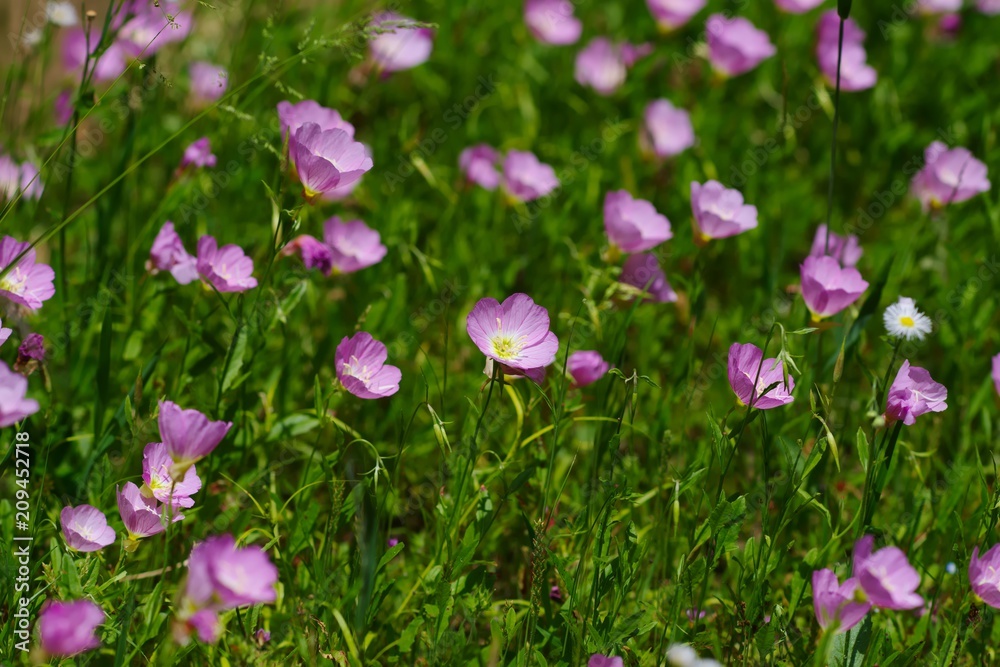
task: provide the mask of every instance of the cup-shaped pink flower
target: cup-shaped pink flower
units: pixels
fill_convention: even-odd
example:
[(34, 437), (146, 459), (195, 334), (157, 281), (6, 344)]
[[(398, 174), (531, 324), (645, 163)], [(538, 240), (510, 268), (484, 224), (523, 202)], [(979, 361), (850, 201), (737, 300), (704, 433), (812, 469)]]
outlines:
[(577, 387), (584, 387), (601, 379), (609, 370), (610, 366), (597, 351), (578, 351), (569, 355), (566, 366), (573, 381), (573, 385)]
[(40, 406), (37, 401), (26, 397), (28, 386), (28, 379), (10, 369), (4, 362), (0, 361), (0, 428), (11, 426), (38, 411)]
[(632, 254), (624, 264), (619, 278), (620, 282), (644, 291), (648, 296), (643, 300), (660, 303), (674, 302), (678, 301), (678, 296), (669, 283), (655, 255), (651, 253)]
[(166, 445), (162, 443), (148, 443), (144, 449), (143, 462), (143, 474), (144, 488), (159, 502), (172, 504), (174, 508), (191, 508), (194, 504), (193, 495), (200, 490), (202, 483), (193, 465), (188, 469), (180, 480), (176, 482), (171, 472), (173, 465), (173, 460), (168, 453)]
[(925, 151), (923, 168), (915, 175), (911, 184), (911, 190), (921, 203), (925, 210), (941, 208), (950, 204), (963, 202), (978, 194), (989, 191), (991, 185), (987, 175), (987, 168), (985, 164), (974, 157), (967, 149), (960, 147), (949, 149), (941, 141), (933, 141)]
[[(128, 542), (134, 543), (143, 538), (164, 532), (165, 528), (163, 517), (164, 506), (160, 505), (154, 498), (145, 496), (135, 484), (127, 481), (121, 489), (116, 489), (119, 512), (127, 533)], [(182, 515), (175, 511), (171, 511), (171, 519), (175, 522), (183, 519)]]
[(386, 346), (366, 332), (359, 332), (351, 337), (344, 337), (339, 344), (335, 354), (336, 372), (339, 380), (346, 390), (360, 399), (377, 399), (390, 396), (398, 392), (401, 373), (399, 368), (385, 363), (388, 355)]
[(776, 49), (765, 32), (756, 28), (748, 19), (741, 17), (728, 18), (722, 14), (714, 14), (708, 18), (706, 26), (706, 38), (708, 46), (708, 58), (714, 68), (723, 75), (734, 76), (742, 74), (755, 68), (763, 61), (775, 55)]
[(597, 37), (592, 40), (578, 53), (575, 61), (574, 74), (576, 80), (580, 85), (593, 88), (600, 95), (609, 96), (619, 89), (625, 81), (628, 68), (638, 59), (650, 52), (651, 47), (644, 45), (635, 46), (627, 43), (615, 43), (605, 37)]
[(837, 632), (846, 632), (859, 623), (872, 607), (871, 602), (860, 602), (856, 600), (856, 592), (860, 585), (856, 578), (848, 578), (841, 586), (835, 573), (828, 568), (812, 572), (812, 590), (814, 610), (819, 625), (824, 629), (836, 623)]
[(573, 4), (568, 0), (526, 0), (525, 4), (524, 15), (525, 22), (534, 38), (544, 43), (555, 45), (564, 45), (576, 43), (582, 32), (582, 23), (575, 17)]
[(210, 141), (208, 137), (203, 137), (186, 147), (180, 165), (180, 169), (184, 169), (190, 167), (202, 168), (207, 167), (214, 167), (217, 163), (217, 158), (211, 151)]
[(253, 262), (240, 247), (234, 244), (228, 244), (220, 248), (213, 237), (206, 235), (199, 239), (197, 247), (197, 259), (196, 266), (199, 274), (205, 282), (210, 284), (220, 292), (242, 292), (256, 287), (258, 283), (253, 276)]
[(488, 190), (494, 190), (501, 183), (501, 175), (497, 168), (500, 158), (499, 152), (487, 144), (477, 144), (463, 150), (459, 157), (459, 167), (468, 180)]
[(927, 370), (919, 367), (911, 367), (909, 361), (905, 359), (889, 389), (885, 416), (888, 421), (901, 421), (906, 425), (913, 425), (917, 417), (930, 412), (943, 412), (947, 407), (947, 390), (945, 386), (934, 381)]
[(292, 240), (282, 249), (281, 254), (285, 256), (299, 253), (305, 267), (309, 269), (317, 269), (328, 276), (333, 272), (333, 250), (325, 243), (309, 235), (300, 235)]
[(707, 0), (646, 0), (649, 9), (657, 23), (661, 31), (671, 31), (680, 27), (687, 23), (691, 18), (705, 7)]
[(313, 100), (304, 100), (296, 104), (286, 101), (278, 102), (277, 109), (283, 138), (287, 139), (306, 123), (316, 123), (322, 132), (337, 129), (344, 131), (353, 139), (356, 130), (353, 125), (345, 120), (337, 110), (323, 106)]
[(370, 228), (361, 220), (342, 221), (338, 216), (334, 216), (324, 223), (324, 242), (332, 250), (332, 273), (349, 274), (376, 264), (382, 260), (388, 251), (382, 243), (378, 231)]
[(549, 315), (545, 308), (536, 304), (527, 294), (515, 293), (507, 298), (502, 304), (491, 298), (481, 299), (467, 316), (467, 332), (472, 340), (484, 355), (506, 367), (519, 371), (541, 369), (553, 363), (558, 349), (558, 340), (555, 334), (549, 330)]
[(227, 534), (208, 538), (193, 547), (188, 562), (188, 572), (184, 587), (184, 605), (196, 609), (212, 609), (218, 611), (251, 604), (272, 603), (276, 600), (275, 584), (278, 578), (278, 571), (264, 551), (258, 546), (237, 547), (232, 536)]
[(855, 267), (842, 267), (836, 258), (828, 256), (809, 256), (802, 264), (800, 270), (802, 296), (815, 321), (837, 314), (856, 301), (869, 286)]
[(64, 602), (48, 600), (41, 609), (37, 622), (41, 649), (50, 656), (69, 657), (97, 648), (101, 644), (95, 629), (105, 621), (105, 614), (98, 605), (87, 599)]
[(383, 12), (376, 16), (370, 24), (380, 33), (369, 42), (369, 48), (372, 59), (384, 72), (394, 72), (406, 70), (420, 65), (429, 60), (433, 47), (433, 31), (427, 28), (418, 27), (416, 21), (392, 12)]
[(821, 224), (818, 228), (813, 240), (809, 256), (821, 257), (825, 255), (833, 257), (844, 267), (855, 267), (863, 253), (856, 235), (843, 236), (833, 232), (829, 232), (829, 237), (827, 241), (827, 228), (826, 224)]
[(789, 374), (787, 387), (784, 378), (783, 362), (775, 358), (763, 359), (763, 350), (752, 344), (733, 343), (729, 349), (728, 360), (728, 376), (730, 384), (740, 404), (763, 410), (774, 408), (793, 402), (794, 378)]
[(189, 65), (190, 91), (191, 96), (197, 103), (210, 103), (216, 101), (224, 95), (228, 86), (228, 73), (225, 68), (205, 61), (195, 61)]
[(348, 133), (341, 129), (323, 130), (316, 123), (306, 122), (292, 134), (289, 143), (289, 157), (303, 186), (305, 198), (311, 202), (321, 195), (338, 187), (343, 187), (356, 181), (373, 166), (372, 159), (368, 156), (364, 144), (355, 141)]
[(644, 151), (650, 151), (660, 158), (667, 158), (677, 155), (695, 144), (695, 136), (689, 113), (685, 110), (674, 107), (670, 100), (658, 99), (648, 104), (644, 113), (644, 124), (640, 135), (640, 143)]
[(855, 543), (853, 557), (853, 577), (857, 579), (868, 600), (875, 606), (887, 609), (899, 610), (916, 609), (924, 604), (923, 598), (915, 592), (920, 583), (920, 575), (909, 563), (904, 552), (897, 547), (891, 546), (872, 552), (874, 537), (867, 534)]
[(600, 654), (594, 654), (588, 659), (587, 667), (623, 667), (624, 663), (622, 657), (607, 656)]
[(232, 427), (232, 422), (212, 421), (199, 411), (192, 409), (183, 410), (172, 401), (160, 401), (158, 423), (161, 438), (175, 466), (170, 475), (183, 478), (183, 472), (192, 465), (210, 454), (218, 445)]
[(169, 271), (176, 281), (180, 284), (185, 285), (198, 278), (198, 271), (195, 258), (187, 252), (171, 221), (167, 221), (162, 227), (154, 241), (150, 253), (150, 257), (146, 264), (147, 270), (154, 274), (160, 271)]
[(14, 265), (15, 258), (22, 252), (30, 247), (30, 242), (19, 242), (11, 236), (5, 236), (0, 241), (0, 272), (9, 268), (8, 272), (0, 280), (0, 299), (5, 298), (14, 303), (20, 304), (31, 310), (37, 310), (43, 303), (54, 295), (55, 289), (53, 284), (54, 272), (50, 266), (36, 262), (36, 254), (34, 249), (30, 250)]
[(980, 559), (978, 546), (974, 547), (969, 566), (968, 573), (970, 584), (974, 593), (987, 604), (994, 608), (1000, 609), (1000, 544), (992, 546)]
[(609, 191), (605, 197), (603, 209), (605, 229), (611, 243), (628, 253), (642, 252), (650, 249), (673, 237), (669, 220), (657, 211), (650, 202), (634, 198), (625, 190)]
[(108, 526), (106, 517), (101, 511), (90, 505), (84, 504), (76, 507), (68, 506), (64, 507), (60, 514), (60, 522), (63, 534), (67, 544), (71, 549), (82, 552), (92, 552), (97, 551), (113, 543), (115, 539), (115, 531)]
[(992, 358), (992, 378), (996, 389), (999, 395), (1000, 393), (1000, 354), (998, 354)]
[(818, 7), (823, 4), (826, 0), (775, 0), (776, 5), (785, 12), (799, 14), (807, 12)]
[(547, 164), (540, 162), (532, 152), (512, 150), (506, 156), (503, 166), (503, 177), (504, 187), (511, 196), (521, 202), (528, 202), (547, 195), (559, 187), (560, 183), (553, 168)]
[(703, 185), (696, 182), (691, 182), (691, 202), (697, 239), (702, 242), (734, 236), (757, 227), (758, 223), (758, 212), (755, 206), (745, 204), (743, 196), (738, 190), (725, 188), (719, 181), (709, 180)]

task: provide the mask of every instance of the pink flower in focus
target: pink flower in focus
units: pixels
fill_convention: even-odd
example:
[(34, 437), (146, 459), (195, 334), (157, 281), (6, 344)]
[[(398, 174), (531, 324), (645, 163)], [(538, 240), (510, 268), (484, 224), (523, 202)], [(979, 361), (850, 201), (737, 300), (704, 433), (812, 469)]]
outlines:
[(845, 267), (855, 267), (863, 253), (856, 235), (843, 236), (833, 232), (829, 232), (829, 239), (827, 239), (827, 228), (826, 224), (821, 224), (816, 231), (809, 256), (820, 257), (827, 255), (832, 257)]
[(661, 31), (667, 32), (679, 28), (688, 22), (691, 18), (705, 7), (707, 0), (646, 0), (649, 9), (657, 23)]
[[(54, 272), (50, 266), (36, 262), (36, 250), (30, 249), (7, 274), (0, 278), (0, 296), (31, 310), (38, 310), (43, 303), (54, 295), (55, 289), (53, 284)], [(12, 265), (16, 257), (32, 245), (28, 242), (19, 242), (11, 236), (5, 236), (0, 242), (0, 272)]]
[(607, 192), (603, 208), (605, 230), (611, 242), (625, 252), (632, 253), (646, 251), (672, 238), (671, 224), (666, 217), (658, 213), (650, 202), (634, 198), (625, 190)]
[[(138, 487), (133, 482), (126, 482), (123, 488), (116, 490), (119, 512), (128, 536), (128, 541), (132, 543), (131, 550), (135, 548), (134, 543), (143, 538), (158, 534), (166, 530), (163, 521), (163, 507), (155, 499), (143, 495)], [(171, 512), (172, 522), (184, 519), (182, 515), (176, 512)], [(130, 546), (126, 544), (126, 550), (130, 550)]]
[(197, 61), (190, 64), (189, 68), (190, 86), (190, 93), (192, 98), (199, 103), (211, 103), (221, 98), (226, 92), (228, 85), (228, 73), (225, 68), (208, 62)]
[(166, 221), (154, 241), (151, 250), (149, 259), (146, 263), (146, 268), (151, 274), (155, 274), (159, 271), (169, 271), (179, 284), (185, 285), (198, 278), (198, 272), (195, 258), (187, 253), (180, 238), (177, 234), (172, 221)]
[(212, 421), (195, 409), (183, 410), (171, 401), (160, 401), (158, 423), (161, 438), (174, 464), (170, 474), (175, 478), (179, 477), (184, 478), (184, 474), (189, 467), (212, 452), (226, 435), (232, 426), (232, 422)]
[(635, 46), (628, 43), (614, 43), (602, 36), (590, 41), (578, 54), (575, 61), (575, 79), (580, 85), (592, 87), (598, 94), (605, 96), (611, 95), (625, 82), (627, 70), (637, 60), (651, 51), (651, 46), (646, 44)]
[(48, 655), (60, 657), (70, 657), (99, 647), (101, 643), (96, 634), (96, 627), (104, 623), (105, 615), (101, 608), (90, 600), (83, 599), (74, 601), (64, 602), (48, 600), (44, 604), (39, 614), (37, 624), (41, 649)]
[(324, 243), (332, 250), (332, 273), (349, 274), (376, 264), (382, 260), (388, 251), (382, 243), (378, 232), (370, 228), (361, 220), (342, 221), (337, 215), (324, 222)]
[(557, 336), (549, 330), (549, 315), (545, 308), (535, 304), (530, 297), (522, 293), (514, 293), (501, 304), (492, 298), (482, 298), (467, 316), (467, 332), (474, 343), (487, 358), (501, 364), (503, 370), (512, 374), (526, 374), (530, 371), (540, 371), (554, 362), (558, 344)]
[(208, 137), (203, 137), (186, 147), (180, 165), (180, 169), (184, 169), (191, 166), (200, 168), (209, 167), (214, 167), (217, 163), (217, 157), (211, 151), (210, 141)]
[(1000, 544), (992, 546), (980, 559), (978, 546), (974, 548), (971, 558), (968, 571), (969, 580), (974, 593), (987, 604), (994, 608), (1000, 609)]
[(889, 389), (885, 416), (888, 422), (901, 421), (906, 425), (913, 425), (917, 417), (930, 412), (943, 412), (947, 407), (947, 390), (945, 386), (934, 381), (927, 370), (919, 367), (911, 367), (909, 361), (905, 359)]
[(857, 269), (852, 267), (842, 267), (835, 257), (825, 256), (809, 256), (802, 264), (800, 270), (802, 296), (815, 321), (837, 314), (856, 301), (870, 285), (861, 276)]
[(949, 204), (963, 202), (980, 193), (989, 192), (991, 185), (987, 173), (987, 166), (977, 159), (966, 149), (961, 147), (950, 149), (940, 141), (933, 141), (925, 151), (925, 162), (923, 167), (914, 177), (911, 184), (911, 190), (921, 203), (925, 211), (931, 209), (939, 209)]
[(494, 190), (501, 183), (501, 176), (497, 168), (500, 158), (499, 153), (488, 144), (477, 144), (463, 150), (459, 157), (459, 166), (468, 180), (488, 190)]
[(846, 580), (843, 585), (839, 584), (836, 574), (828, 568), (812, 572), (812, 592), (815, 615), (820, 626), (825, 629), (836, 622), (837, 632), (846, 632), (859, 623), (872, 607), (872, 602), (856, 602), (856, 592), (859, 588), (858, 579), (853, 577)]
[(194, 503), (192, 496), (201, 489), (202, 484), (194, 465), (187, 469), (181, 480), (176, 482), (170, 471), (173, 466), (173, 462), (164, 443), (150, 443), (145, 446), (143, 456), (143, 474), (144, 488), (159, 502), (172, 504), (175, 509), (192, 507)]
[(364, 399), (376, 399), (390, 396), (398, 392), (401, 373), (399, 368), (385, 363), (387, 359), (387, 347), (366, 332), (359, 332), (352, 337), (344, 337), (336, 349), (335, 359), (337, 376), (344, 388), (356, 397)]
[(430, 29), (417, 27), (417, 21), (392, 12), (384, 12), (374, 18), (370, 26), (382, 32), (369, 41), (370, 56), (384, 72), (402, 71), (421, 65), (429, 59), (433, 46), (433, 33)]
[(552, 167), (539, 161), (537, 157), (531, 152), (513, 150), (508, 153), (504, 161), (503, 170), (504, 187), (510, 195), (519, 201), (526, 202), (540, 198), (550, 193), (561, 185)]
[(206, 234), (198, 240), (196, 266), (200, 276), (220, 292), (242, 292), (257, 287), (257, 281), (253, 276), (253, 262), (238, 245), (229, 244), (218, 249), (217, 240)]
[(639, 137), (643, 150), (651, 150), (658, 158), (668, 158), (676, 155), (693, 146), (695, 142), (695, 136), (689, 113), (685, 110), (674, 107), (671, 102), (665, 99), (658, 99), (648, 104), (644, 113), (644, 124)]
[(289, 141), (289, 157), (304, 188), (304, 196), (312, 203), (317, 197), (338, 187), (343, 187), (360, 179), (363, 174), (373, 167), (372, 159), (368, 156), (364, 145), (353, 140), (352, 136), (342, 129), (323, 130), (316, 123), (306, 122), (293, 133)]
[(84, 504), (76, 507), (68, 506), (63, 508), (60, 514), (60, 523), (64, 537), (69, 548), (81, 552), (92, 552), (97, 551), (115, 542), (115, 531), (108, 526), (106, 517), (101, 511), (90, 505)]
[(764, 359), (762, 350), (753, 344), (733, 343), (729, 349), (728, 360), (728, 374), (729, 382), (740, 404), (763, 410), (774, 408), (793, 402), (794, 379), (789, 374), (787, 386), (785, 385), (783, 363), (776, 358)]
[(857, 579), (867, 598), (873, 605), (885, 609), (902, 610), (915, 609), (923, 605), (924, 600), (916, 591), (920, 583), (920, 574), (909, 564), (905, 552), (893, 546), (883, 548), (873, 553), (874, 536), (866, 535), (855, 543), (853, 553), (853, 578)]
[(726, 188), (716, 180), (709, 180), (703, 185), (691, 182), (691, 201), (696, 239), (703, 243), (709, 240), (730, 237), (758, 227), (758, 212), (755, 206), (745, 204), (742, 194), (738, 190)]
[(566, 368), (572, 378), (574, 387), (584, 387), (601, 379), (610, 369), (610, 364), (603, 359), (598, 351), (578, 351), (569, 355)]
[(325, 107), (313, 100), (304, 100), (296, 104), (284, 101), (278, 103), (277, 109), (283, 137), (286, 139), (306, 123), (316, 123), (322, 131), (338, 129), (344, 131), (353, 139), (355, 132), (354, 126), (343, 119), (341, 115), (337, 110)]
[(759, 30), (748, 20), (742, 17), (728, 18), (722, 14), (714, 14), (708, 18), (706, 26), (706, 35), (709, 52), (708, 58), (714, 68), (725, 76), (736, 76), (756, 68), (762, 61), (775, 55), (776, 51), (766, 32)]
[(573, 4), (568, 0), (526, 0), (524, 12), (525, 22), (533, 36), (541, 42), (554, 45), (564, 45), (576, 43), (582, 32), (582, 23), (575, 17)]
[(678, 301), (678, 296), (669, 284), (656, 256), (651, 253), (632, 254), (624, 264), (619, 278), (619, 282), (629, 285), (648, 294), (644, 301), (661, 303), (674, 302)]
[(11, 426), (18, 422), (35, 413), (40, 409), (37, 400), (26, 398), (29, 383), (27, 378), (11, 370), (4, 362), (0, 361), (0, 428)]

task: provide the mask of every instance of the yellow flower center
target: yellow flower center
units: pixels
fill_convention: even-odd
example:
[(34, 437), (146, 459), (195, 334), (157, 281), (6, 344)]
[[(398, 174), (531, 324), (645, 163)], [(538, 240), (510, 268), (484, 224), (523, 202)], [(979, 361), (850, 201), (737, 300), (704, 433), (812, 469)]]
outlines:
[(899, 323), (903, 326), (908, 327), (913, 327), (915, 324), (914, 320), (908, 316), (904, 316), (899, 319)]
[(497, 332), (491, 339), (494, 354), (498, 359), (505, 360), (515, 359), (520, 353), (524, 346), (525, 337), (521, 336), (517, 338), (504, 334), (502, 330), (502, 321), (497, 317)]

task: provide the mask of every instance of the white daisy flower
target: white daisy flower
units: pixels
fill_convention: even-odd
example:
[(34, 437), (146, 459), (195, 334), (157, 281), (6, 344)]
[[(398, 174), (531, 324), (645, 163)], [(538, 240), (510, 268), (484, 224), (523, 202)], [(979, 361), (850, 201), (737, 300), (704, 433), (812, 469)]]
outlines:
[(68, 27), (77, 25), (79, 21), (77, 12), (72, 2), (54, 1), (49, 1), (46, 6), (46, 14), (49, 21), (53, 24), (62, 27)]
[(932, 331), (932, 323), (929, 317), (918, 310), (913, 299), (901, 296), (898, 301), (890, 306), (885, 310), (883, 318), (886, 329), (892, 337), (910, 340), (914, 339), (921, 340)]

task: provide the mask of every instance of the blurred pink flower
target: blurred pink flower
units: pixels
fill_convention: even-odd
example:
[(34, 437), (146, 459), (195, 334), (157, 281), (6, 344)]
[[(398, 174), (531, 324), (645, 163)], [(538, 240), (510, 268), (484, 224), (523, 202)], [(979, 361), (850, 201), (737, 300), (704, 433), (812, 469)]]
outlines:
[(836, 86), (837, 77), (838, 59), (840, 63), (840, 86), (842, 91), (860, 91), (873, 87), (877, 80), (877, 72), (867, 64), (867, 55), (863, 45), (865, 34), (851, 18), (845, 20), (843, 49), (839, 48), (839, 29), (840, 19), (836, 10), (830, 10), (822, 15), (818, 27), (818, 36), (816, 52), (820, 69), (831, 86)]
[(742, 17), (727, 18), (724, 14), (714, 14), (708, 18), (706, 26), (706, 35), (709, 52), (708, 58), (714, 68), (725, 76), (736, 76), (754, 69), (763, 61), (775, 55), (776, 51), (766, 32), (758, 29), (748, 20)]
[(333, 251), (327, 244), (310, 235), (299, 235), (284, 246), (280, 253), (284, 256), (299, 254), (305, 267), (309, 269), (317, 269), (327, 276), (331, 274), (333, 266)]
[(68, 506), (64, 507), (60, 514), (60, 523), (64, 537), (69, 548), (81, 552), (92, 552), (97, 551), (115, 542), (115, 531), (108, 526), (106, 517), (100, 510), (88, 504), (84, 504), (76, 507)]
[(976, 5), (978, 10), (983, 14), (992, 15), (1000, 14), (1000, 0), (978, 0)]
[(832, 257), (845, 267), (855, 267), (863, 253), (856, 235), (843, 236), (833, 232), (829, 232), (829, 237), (827, 241), (827, 224), (821, 224), (816, 231), (809, 256), (820, 257), (827, 255)]
[(281, 125), (283, 138), (287, 139), (306, 123), (316, 123), (322, 131), (338, 129), (344, 131), (353, 139), (355, 132), (354, 126), (343, 119), (341, 115), (337, 110), (325, 107), (313, 100), (304, 100), (296, 104), (284, 101), (278, 103), (277, 108), (279, 119)]
[(618, 90), (625, 81), (627, 70), (635, 61), (651, 52), (651, 46), (647, 44), (635, 46), (628, 43), (615, 43), (604, 37), (598, 37), (591, 40), (577, 55), (575, 62), (575, 79), (581, 85), (591, 87), (600, 95), (607, 96)]
[(582, 31), (582, 23), (574, 15), (574, 8), (571, 0), (526, 0), (524, 11), (525, 22), (534, 38), (547, 44), (558, 45), (574, 44), (579, 38)]
[(183, 410), (172, 401), (160, 401), (158, 423), (161, 438), (175, 466), (170, 471), (171, 476), (184, 478), (185, 471), (198, 461), (207, 456), (214, 450), (232, 427), (232, 422), (212, 421), (195, 409)]
[(501, 155), (493, 148), (486, 144), (477, 144), (463, 150), (459, 157), (459, 167), (468, 180), (488, 190), (493, 190), (501, 183), (501, 175), (497, 168)]
[(911, 184), (911, 190), (921, 203), (925, 210), (941, 208), (949, 204), (963, 202), (980, 193), (989, 192), (991, 185), (987, 173), (987, 166), (977, 159), (966, 149), (961, 147), (950, 149), (940, 141), (933, 141), (925, 151), (925, 162), (923, 167), (914, 177)]
[(598, 351), (578, 351), (569, 355), (566, 366), (575, 387), (584, 387), (601, 379), (610, 369), (610, 364), (603, 359)]
[(134, 56), (147, 58), (169, 44), (185, 40), (191, 31), (193, 20), (192, 14), (186, 11), (182, 11), (179, 3), (161, 0), (156, 3), (151, 3), (146, 0), (130, 0), (124, 4), (123, 9), (116, 18), (116, 23), (132, 15), (121, 27), (117, 41)]
[(709, 180), (703, 185), (691, 182), (691, 202), (696, 235), (696, 239), (702, 242), (734, 236), (757, 227), (758, 223), (758, 212), (755, 206), (745, 204), (743, 196), (738, 190), (725, 188), (719, 181)]
[(913, 425), (917, 417), (930, 412), (943, 412), (947, 407), (947, 390), (945, 386), (934, 381), (927, 370), (919, 367), (911, 367), (909, 361), (905, 359), (889, 389), (885, 416), (888, 422), (901, 421), (906, 425)]
[(856, 577), (849, 578), (841, 585), (833, 571), (828, 568), (812, 572), (812, 592), (815, 615), (820, 626), (825, 629), (836, 622), (838, 632), (846, 632), (862, 620), (872, 607), (872, 602), (857, 602), (856, 593), (859, 588), (859, 581)]
[(398, 392), (401, 373), (399, 368), (385, 363), (387, 359), (387, 349), (384, 344), (376, 340), (368, 332), (359, 332), (351, 337), (344, 337), (336, 349), (335, 360), (338, 379), (347, 391), (359, 398), (366, 399), (376, 399), (390, 396)]
[(549, 330), (550, 322), (547, 310), (533, 301), (527, 294), (515, 293), (507, 298), (502, 304), (492, 298), (482, 298), (467, 316), (467, 332), (474, 343), (486, 357), (501, 364), (503, 370), (512, 374), (526, 374), (530, 371), (538, 371), (553, 363), (558, 349), (558, 340), (555, 334)]
[(146, 268), (151, 274), (155, 274), (159, 271), (169, 271), (179, 284), (185, 285), (198, 278), (198, 272), (195, 258), (187, 253), (180, 238), (177, 234), (171, 221), (166, 221), (154, 241), (151, 250), (149, 259), (146, 263)]
[(379, 14), (372, 20), (371, 27), (382, 32), (369, 41), (369, 49), (372, 58), (381, 69), (386, 72), (402, 71), (421, 65), (429, 59), (433, 48), (433, 32), (427, 28), (419, 28), (416, 21), (392, 12), (384, 12)]
[(341, 129), (322, 130), (316, 123), (306, 122), (293, 133), (289, 141), (289, 158), (304, 189), (304, 195), (308, 201), (313, 202), (319, 196), (335, 188), (345, 186), (356, 181), (373, 166), (372, 159), (368, 156), (364, 145), (353, 140), (352, 136)]
[(652, 151), (658, 158), (668, 158), (676, 155), (693, 146), (695, 142), (695, 136), (689, 113), (685, 110), (674, 107), (670, 100), (658, 99), (648, 104), (644, 113), (644, 124), (639, 136), (643, 150)]
[(861, 276), (857, 269), (852, 267), (842, 267), (835, 257), (825, 256), (809, 256), (802, 264), (800, 270), (802, 296), (815, 322), (839, 313), (857, 300), (869, 285)]
[(649, 9), (657, 23), (661, 31), (671, 31), (680, 27), (687, 23), (691, 18), (705, 7), (707, 0), (646, 0)]
[(41, 197), (44, 187), (37, 167), (33, 163), (25, 161), (20, 167), (20, 173), (19, 186), (25, 198), (37, 200)]
[(99, 647), (101, 643), (96, 634), (97, 627), (105, 622), (105, 614), (98, 605), (87, 599), (65, 602), (47, 600), (42, 607), (37, 620), (40, 647), (46, 654), (59, 657), (70, 657)]
[(669, 284), (656, 256), (651, 253), (632, 254), (624, 263), (619, 281), (623, 283), (644, 291), (649, 295), (643, 301), (662, 303), (678, 301), (678, 296)]
[(187, 469), (181, 480), (176, 482), (170, 471), (173, 465), (173, 461), (168, 452), (165, 444), (157, 442), (147, 444), (144, 449), (143, 458), (143, 478), (144, 484), (143, 491), (147, 491), (159, 502), (172, 504), (174, 508), (190, 508), (195, 504), (191, 496), (201, 489), (202, 483), (197, 473), (194, 465)]
[(1000, 544), (992, 546), (980, 559), (978, 546), (974, 547), (969, 566), (968, 573), (969, 579), (973, 592), (987, 604), (994, 608), (1000, 609)]
[(673, 237), (669, 220), (663, 215), (657, 212), (653, 205), (647, 201), (633, 198), (627, 190), (609, 191), (605, 197), (603, 209), (605, 229), (611, 243), (628, 253), (642, 252), (651, 249)]
[(0, 361), (0, 428), (11, 426), (38, 411), (40, 406), (36, 400), (27, 398), (28, 382), (27, 378), (11, 370), (4, 362)]
[(180, 165), (180, 169), (184, 169), (192, 166), (197, 168), (214, 167), (217, 163), (217, 157), (211, 151), (210, 141), (208, 137), (203, 137), (186, 147)]
[(998, 354), (992, 358), (992, 377), (998, 394), (1000, 394), (1000, 354)]
[[(101, 30), (91, 30), (89, 41), (89, 53), (91, 57), (88, 66), (88, 71), (93, 73), (93, 79), (97, 82), (106, 82), (115, 80), (124, 73), (133, 56), (131, 46), (120, 40), (112, 41), (96, 60), (93, 56), (97, 50)], [(69, 71), (81, 70), (88, 57), (88, 38), (83, 28), (72, 28), (63, 32), (63, 38), (61, 55), (63, 67)]]
[(917, 8), (920, 13), (927, 15), (956, 12), (962, 9), (962, 0), (918, 0)]
[(198, 103), (211, 103), (221, 98), (226, 92), (228, 85), (228, 73), (225, 68), (205, 61), (196, 61), (189, 64), (190, 90), (191, 97)]
[(923, 605), (924, 600), (916, 591), (920, 583), (920, 574), (909, 564), (905, 552), (894, 546), (886, 547), (872, 553), (874, 537), (867, 534), (855, 543), (853, 553), (853, 577), (857, 579), (868, 600), (875, 606), (887, 609), (900, 610), (915, 609)]
[(532, 152), (511, 150), (506, 156), (503, 167), (503, 181), (506, 191), (514, 198), (522, 202), (532, 201), (550, 193), (559, 187), (560, 183), (552, 167), (539, 161)]
[(242, 292), (256, 287), (258, 283), (252, 275), (253, 271), (253, 260), (246, 256), (242, 248), (234, 244), (229, 244), (219, 248), (215, 239), (206, 234), (199, 239), (197, 247), (197, 270), (202, 279), (213, 286), (220, 292)]
[(787, 12), (799, 14), (807, 12), (823, 4), (824, 0), (775, 0), (775, 4), (781, 9)]
[[(782, 362), (775, 358), (763, 360), (763, 351), (753, 344), (732, 343), (728, 355), (728, 374), (729, 382), (740, 404), (763, 410), (779, 407), (793, 402), (794, 398), (791, 394), (795, 386), (793, 377), (789, 374), (787, 387), (784, 380), (784, 371)], [(775, 387), (768, 391), (768, 387), (777, 383)]]
[(0, 321), (0, 346), (2, 346), (9, 338), (12, 333), (12, 328), (2, 327), (2, 321)]
[(332, 251), (332, 272), (345, 274), (352, 273), (376, 264), (382, 260), (388, 251), (382, 243), (378, 232), (370, 228), (361, 220), (342, 221), (337, 215), (324, 222), (324, 242)]
[[(36, 262), (36, 250), (30, 249), (7, 274), (0, 278), (0, 296), (12, 302), (24, 306), (30, 310), (36, 310), (56, 292), (53, 283), (55, 275), (53, 270), (50, 266)], [(19, 242), (11, 236), (5, 236), (0, 242), (0, 272), (11, 266), (17, 256), (32, 245), (28, 242)]]
[(65, 89), (59, 93), (54, 103), (53, 113), (57, 124), (61, 127), (69, 124), (73, 118), (74, 108), (73, 91), (69, 89)]
[(594, 654), (588, 659), (587, 667), (623, 667), (624, 663), (621, 657), (606, 656), (602, 654)]

